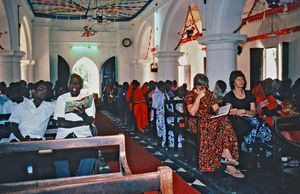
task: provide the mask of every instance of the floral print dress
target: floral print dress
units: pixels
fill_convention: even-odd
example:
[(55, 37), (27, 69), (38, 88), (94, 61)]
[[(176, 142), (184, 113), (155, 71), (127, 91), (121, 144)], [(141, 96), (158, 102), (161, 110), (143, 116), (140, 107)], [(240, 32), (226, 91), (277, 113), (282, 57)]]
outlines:
[[(207, 91), (205, 96), (201, 98), (199, 107), (195, 116), (201, 117), (198, 121), (198, 147), (199, 151), (198, 156), (199, 170), (202, 172), (212, 172), (219, 168), (221, 165), (220, 161), (222, 153), (224, 149), (229, 149), (234, 159), (238, 161), (238, 145), (236, 136), (233, 130), (229, 120), (227, 116), (223, 116), (211, 119), (212, 114), (210, 109), (214, 104), (218, 104), (210, 91)], [(193, 104), (197, 96), (197, 95), (194, 91), (190, 91), (185, 98), (186, 105)]]

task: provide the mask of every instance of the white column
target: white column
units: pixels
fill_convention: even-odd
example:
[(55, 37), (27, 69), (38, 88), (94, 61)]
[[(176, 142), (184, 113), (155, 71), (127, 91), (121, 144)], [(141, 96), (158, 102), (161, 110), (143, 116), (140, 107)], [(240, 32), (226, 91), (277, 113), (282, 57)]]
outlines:
[(232, 71), (237, 69), (237, 44), (240, 42), (245, 40), (247, 36), (238, 34), (215, 34), (207, 36), (198, 39), (199, 43), (206, 45), (206, 55), (207, 59), (206, 68), (206, 74), (209, 80), (209, 89), (212, 91), (217, 80), (224, 80), (227, 84), (227, 90), (231, 89), (230, 88), (229, 83), (229, 76)]
[(33, 60), (21, 60), (21, 79), (22, 79), (28, 82), (32, 82), (34, 81), (33, 77), (34, 79), (34, 71), (33, 73), (35, 61)]
[(141, 84), (141, 85), (145, 82), (151, 81), (152, 80), (157, 81), (157, 73), (155, 72), (151, 72), (151, 63), (154, 61), (150, 60), (136, 60), (131, 64), (134, 66), (133, 71), (134, 79), (138, 80)]
[(179, 66), (178, 58), (182, 56), (184, 54), (183, 52), (175, 51), (159, 51), (153, 55), (158, 58), (158, 81), (162, 80), (163, 81), (169, 80), (173, 81), (174, 80), (178, 81), (178, 64)]
[(20, 62), (21, 57), (23, 57), (25, 53), (23, 51), (9, 50), (2, 50), (4, 51), (0, 51), (0, 70), (1, 68), (0, 75), (0, 79), (1, 81), (5, 81), (7, 83), (13, 82), (20, 81), (21, 77)]
[(50, 19), (42, 18), (35, 18), (33, 24), (33, 58), (35, 60), (34, 77), (34, 81), (44, 80), (46, 81), (50, 81), (50, 60), (49, 37), (49, 25)]

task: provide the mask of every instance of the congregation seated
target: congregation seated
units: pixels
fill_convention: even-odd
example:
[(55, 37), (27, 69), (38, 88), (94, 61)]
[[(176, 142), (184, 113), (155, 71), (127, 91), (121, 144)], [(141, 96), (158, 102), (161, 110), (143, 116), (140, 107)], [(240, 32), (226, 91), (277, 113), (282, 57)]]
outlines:
[[(7, 138), (2, 138), (1, 143), (13, 141), (29, 141), (38, 140), (44, 139), (44, 136), (48, 122), (50, 117), (54, 111), (54, 105), (52, 102), (48, 102), (44, 101), (46, 94), (46, 84), (44, 81), (40, 81), (35, 83), (32, 91), (33, 99), (28, 99), (17, 105), (15, 109), (9, 118), (11, 125), (10, 130), (11, 128), (12, 134)], [(13, 166), (12, 162), (9, 160), (2, 160), (1, 166), (1, 171), (6, 175), (5, 179), (12, 179), (16, 176), (20, 175), (20, 179), (23, 179), (24, 173), (27, 169), (27, 160), (36, 153), (17, 153), (18, 160), (24, 163), (17, 163)]]
[(46, 83), (43, 81), (39, 81), (34, 85), (33, 94), (33, 99), (29, 99), (22, 102), (17, 105), (9, 118), (9, 122), (11, 122), (11, 129), (12, 133), (9, 138), (0, 140), (2, 142), (17, 141), (25, 141), (33, 139), (43, 139), (50, 116), (54, 113), (54, 103), (44, 101), (46, 97)]
[[(174, 87), (161, 81), (159, 81), (155, 90), (152, 84), (154, 82), (144, 83), (142, 88), (137, 86), (143, 95), (147, 99), (148, 109), (149, 121), (154, 118), (153, 111), (155, 111), (155, 132), (154, 136), (149, 136), (154, 142), (158, 138), (159, 146), (166, 147), (170, 150), (183, 147), (189, 153), (185, 153), (188, 162), (195, 162), (187, 155), (192, 153), (194, 148), (198, 154), (200, 148), (202, 131), (203, 127), (205, 128), (201, 114), (195, 115), (191, 114), (186, 107), (189, 105), (186, 100), (181, 102), (183, 98), (178, 96), (178, 92), (181, 87), (174, 93), (174, 99), (169, 98), (170, 88), (174, 91)], [(259, 104), (259, 97), (252, 95), (250, 91), (246, 91), (246, 81), (242, 72), (238, 71), (234, 71), (230, 78), (230, 85), (232, 90), (223, 97), (226, 90), (226, 84), (223, 80), (218, 80), (212, 94), (217, 100), (218, 105), (229, 104), (233, 107), (230, 112), (231, 116), (223, 116), (222, 119), (230, 118), (230, 122), (235, 132), (232, 136), (237, 136), (237, 141), (238, 149), (235, 149), (235, 142), (233, 139), (231, 150), (240, 152), (245, 151), (249, 153), (257, 153), (265, 158), (270, 158), (272, 151), (272, 137), (270, 125), (258, 116), (256, 116), (256, 104)], [(290, 101), (285, 100), (280, 106), (275, 107), (280, 109), (284, 106), (286, 112), (292, 113), (295, 108), (287, 108), (292, 106)], [(273, 83), (271, 91), (264, 92), (270, 85), (268, 80), (261, 82), (261, 86), (264, 93), (273, 95)], [(243, 175), (229, 166), (227, 172), (232, 175), (238, 177), (243, 177)], [(258, 112), (260, 116), (265, 115), (267, 111), (265, 109), (270, 107), (264, 106)], [(184, 141), (177, 139), (178, 131), (186, 132), (180, 135)], [(132, 89), (127, 91), (127, 98), (131, 97)], [(237, 96), (233, 91), (237, 91), (246, 96)], [(174, 125), (180, 124), (177, 131), (174, 131)], [(201, 155), (199, 152), (199, 162), (201, 162)], [(215, 169), (217, 169), (219, 164), (215, 163)], [(229, 159), (236, 159), (239, 157), (235, 156)], [(229, 152), (225, 149), (225, 156)], [(229, 173), (233, 170), (236, 173)], [(177, 123), (174, 119), (179, 119)], [(149, 90), (145, 93), (146, 88)], [(130, 104), (135, 105), (135, 103)]]
[(208, 78), (203, 74), (197, 74), (194, 78), (194, 85), (193, 90), (189, 92), (185, 98), (185, 102), (187, 105), (187, 109), (190, 114), (194, 116), (195, 115), (200, 117), (197, 124), (200, 127), (198, 128), (199, 138), (198, 147), (199, 151), (198, 155), (199, 163), (198, 169), (202, 172), (212, 172), (218, 169), (222, 164), (221, 159), (225, 157), (225, 162), (222, 163), (226, 165), (226, 169), (224, 172), (228, 174), (237, 178), (244, 178), (244, 174), (235, 168), (235, 165), (238, 165), (238, 160), (239, 156), (238, 149), (238, 144), (237, 139), (228, 118), (224, 117), (219, 117), (212, 119), (211, 107), (216, 113), (218, 111), (219, 107), (216, 100), (213, 96), (211, 92), (207, 90), (208, 86)]
[(7, 89), (6, 94), (9, 99), (9, 100), (4, 103), (3, 106), (2, 113), (5, 114), (11, 114), (14, 110), (17, 105), (22, 102), (23, 102), (24, 97), (22, 92), (20, 92), (21, 88), (21, 84), (19, 83), (11, 83), (9, 87)]

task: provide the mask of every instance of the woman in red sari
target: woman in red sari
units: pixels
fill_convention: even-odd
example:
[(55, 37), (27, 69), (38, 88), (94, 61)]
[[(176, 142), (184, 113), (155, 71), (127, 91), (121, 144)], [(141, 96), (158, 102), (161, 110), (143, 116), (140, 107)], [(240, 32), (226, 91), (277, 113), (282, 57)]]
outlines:
[(133, 107), (134, 116), (136, 120), (138, 130), (140, 131), (145, 128), (149, 124), (148, 121), (148, 115), (147, 106), (145, 98), (144, 93), (139, 86), (139, 82), (137, 80), (133, 80), (129, 87), (129, 88), (126, 95), (126, 100), (128, 101), (131, 112)]
[[(185, 98), (185, 102), (189, 113), (194, 116), (198, 116), (201, 118), (198, 120), (199, 156), (198, 154), (199, 162), (199, 170), (202, 172), (212, 172), (219, 168), (222, 164), (226, 164), (226, 169), (224, 172), (237, 178), (244, 178), (244, 175), (238, 170), (233, 166), (238, 165), (237, 161), (239, 157), (238, 150), (238, 145), (236, 136), (227, 117), (223, 116), (212, 119), (211, 108), (217, 113), (219, 106), (216, 100), (213, 96), (211, 92), (207, 90), (208, 86), (208, 78), (203, 74), (197, 74), (194, 78), (194, 89), (188, 93)], [(225, 162), (220, 162), (222, 158), (225, 158)]]

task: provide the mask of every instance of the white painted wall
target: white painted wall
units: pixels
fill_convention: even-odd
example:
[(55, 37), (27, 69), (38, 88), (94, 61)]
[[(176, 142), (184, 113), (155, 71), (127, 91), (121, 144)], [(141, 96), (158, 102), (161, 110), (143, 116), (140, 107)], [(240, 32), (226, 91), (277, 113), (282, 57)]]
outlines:
[[(237, 69), (241, 70), (245, 75), (249, 84), (250, 82), (250, 48), (262, 48), (277, 47), (283, 42), (290, 42), (289, 53), (289, 76), (293, 82), (300, 76), (300, 57), (299, 53), (300, 39), (300, 32), (295, 32), (277, 37), (266, 39), (254, 41), (244, 44), (243, 45), (243, 51), (240, 56), (237, 57), (237, 62), (238, 64)], [(298, 8), (297, 10), (287, 14), (274, 15), (273, 24), (277, 30), (298, 26), (300, 25), (300, 11)], [(271, 33), (271, 27), (269, 23), (265, 20), (261, 20), (246, 24), (241, 30), (241, 34), (246, 34), (249, 38), (260, 34)], [(281, 53), (279, 53), (278, 57), (281, 58)], [(270, 23), (272, 20), (272, 18), (269, 18)], [(248, 90), (250, 86), (248, 83)], [(246, 17), (245, 15), (242, 17)]]
[[(0, 39), (0, 44), (4, 49), (9, 50), (11, 49), (10, 39), (10, 35), (9, 31), (10, 31), (7, 19), (6, 11), (2, 0), (0, 2), (0, 32), (3, 33), (1, 38)], [(5, 30), (7, 33), (8, 34), (4, 34)]]

